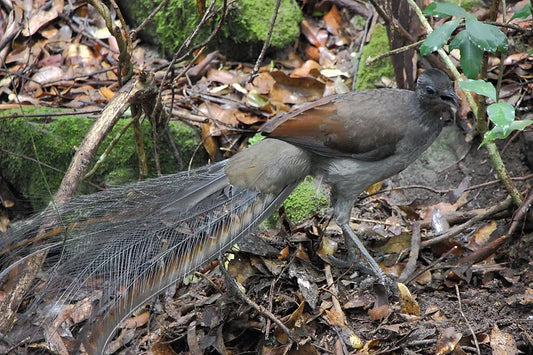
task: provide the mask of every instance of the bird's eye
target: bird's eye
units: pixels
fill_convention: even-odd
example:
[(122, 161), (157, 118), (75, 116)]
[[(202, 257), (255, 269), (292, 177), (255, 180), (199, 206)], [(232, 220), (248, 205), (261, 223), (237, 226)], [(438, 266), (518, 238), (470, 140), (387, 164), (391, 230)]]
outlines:
[(427, 94), (433, 95), (435, 94), (435, 90), (430, 86), (426, 86), (426, 89), (425, 87)]

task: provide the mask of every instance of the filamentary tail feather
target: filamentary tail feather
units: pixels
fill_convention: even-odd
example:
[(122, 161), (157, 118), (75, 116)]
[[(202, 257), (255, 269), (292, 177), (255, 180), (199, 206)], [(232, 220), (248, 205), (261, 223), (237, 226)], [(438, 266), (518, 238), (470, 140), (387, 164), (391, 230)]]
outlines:
[[(49, 325), (61, 308), (98, 290), (98, 302), (94, 308), (92, 322), (87, 323), (91, 336), (83, 343), (88, 353), (101, 354), (121, 321), (147, 300), (192, 271), (221, 254), (273, 212), (291, 192), (298, 182), (290, 183), (276, 193), (261, 193), (254, 190), (231, 185), (224, 171), (225, 161), (190, 172), (180, 173), (112, 189), (91, 195), (81, 196), (55, 210), (47, 211), (11, 230), (4, 241), (4, 255), (0, 255), (3, 269), (13, 260), (10, 256), (33, 255), (43, 250), (47, 251), (50, 277), (29, 308), (29, 314), (41, 307), (43, 301), (51, 299), (56, 301), (44, 317)], [(40, 243), (37, 250), (33, 244), (38, 238)], [(57, 329), (48, 325), (44, 329)], [(43, 224), (50, 226), (42, 231)], [(39, 227), (42, 232), (36, 237)], [(5, 276), (6, 270), (0, 276)]]

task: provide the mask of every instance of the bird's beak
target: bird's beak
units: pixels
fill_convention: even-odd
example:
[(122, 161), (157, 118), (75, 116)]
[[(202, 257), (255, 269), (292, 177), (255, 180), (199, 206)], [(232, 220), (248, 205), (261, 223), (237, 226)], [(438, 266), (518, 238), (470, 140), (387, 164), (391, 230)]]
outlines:
[(441, 98), (449, 104), (450, 108), (453, 112), (455, 116), (455, 114), (459, 108), (459, 104), (462, 100), (455, 92), (452, 88), (451, 90), (446, 91), (442, 96)]

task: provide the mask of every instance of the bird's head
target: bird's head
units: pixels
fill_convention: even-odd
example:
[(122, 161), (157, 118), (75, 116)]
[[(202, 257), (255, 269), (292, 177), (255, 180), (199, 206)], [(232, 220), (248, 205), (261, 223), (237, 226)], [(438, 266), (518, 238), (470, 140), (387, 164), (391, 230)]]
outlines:
[(420, 103), (427, 109), (439, 111), (451, 111), (455, 113), (459, 106), (460, 99), (455, 92), (453, 85), (449, 78), (445, 73), (438, 69), (428, 69), (420, 75), (417, 81), (416, 93), (419, 98)]

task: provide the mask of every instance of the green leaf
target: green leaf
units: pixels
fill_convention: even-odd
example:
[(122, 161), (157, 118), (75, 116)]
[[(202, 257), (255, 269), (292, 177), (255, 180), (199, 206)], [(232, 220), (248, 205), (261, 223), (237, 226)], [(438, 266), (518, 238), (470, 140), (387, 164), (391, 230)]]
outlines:
[(468, 91), (472, 91), (480, 95), (486, 96), (496, 102), (496, 90), (492, 83), (481, 80), (470, 80), (465, 81), (459, 81), (459, 87), (463, 89)]
[(487, 107), (487, 113), (491, 121), (497, 126), (501, 127), (505, 133), (508, 129), (511, 129), (510, 124), (514, 121), (515, 115), (515, 111), (514, 107), (510, 104), (506, 102), (502, 102), (498, 103), (492, 104)]
[(516, 18), (526, 19), (529, 15), (532, 15), (531, 8), (531, 3), (527, 3), (526, 5), (514, 13), (509, 22)]
[(424, 14), (432, 16), (443, 17), (452, 16), (459, 17), (463, 18), (467, 16), (466, 10), (459, 6), (453, 3), (433, 2), (426, 7), (423, 11)]
[(462, 20), (458, 19), (456, 20), (449, 21), (440, 26), (435, 28), (433, 32), (430, 33), (422, 44), (420, 48), (420, 52), (422, 56), (426, 55), (441, 48), (445, 44), (447, 43), (453, 32), (455, 30)]
[(504, 139), (508, 137), (511, 133), (517, 130), (523, 131), (529, 125), (533, 124), (533, 120), (522, 120), (520, 121), (513, 121), (511, 125), (505, 128), (497, 126), (492, 129), (485, 134), (482, 142), (479, 147), (482, 147), (485, 143), (489, 141), (493, 141), (497, 139)]
[(466, 30), (471, 41), (481, 50), (493, 53), (497, 51), (503, 52), (507, 52), (508, 44), (506, 35), (495, 26), (486, 24), (481, 22), (476, 19), (475, 15), (469, 14), (466, 18)]
[(532, 124), (533, 124), (533, 120), (522, 120), (518, 121), (514, 121), (511, 123), (511, 127), (512, 131), (514, 131), (518, 130), (522, 131), (527, 127)]
[(504, 134), (500, 127), (494, 127), (493, 129), (485, 133), (484, 138), (479, 147), (482, 147), (485, 143), (499, 139), (503, 139), (509, 136)]
[(450, 49), (460, 49), (460, 62), (463, 72), (468, 78), (472, 79), (477, 77), (481, 69), (483, 56), (483, 52), (476, 46), (471, 42), (466, 32), (467, 31), (460, 31), (454, 38), (450, 43)]

